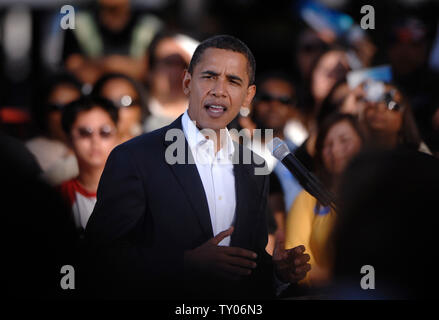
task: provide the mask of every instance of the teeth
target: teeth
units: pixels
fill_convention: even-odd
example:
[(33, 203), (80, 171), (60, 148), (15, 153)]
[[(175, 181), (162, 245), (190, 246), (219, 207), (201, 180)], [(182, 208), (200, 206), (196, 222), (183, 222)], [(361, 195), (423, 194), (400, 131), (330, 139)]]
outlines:
[(211, 112), (218, 113), (224, 112), (225, 108), (225, 107), (218, 105), (208, 105), (208, 109), (209, 108)]

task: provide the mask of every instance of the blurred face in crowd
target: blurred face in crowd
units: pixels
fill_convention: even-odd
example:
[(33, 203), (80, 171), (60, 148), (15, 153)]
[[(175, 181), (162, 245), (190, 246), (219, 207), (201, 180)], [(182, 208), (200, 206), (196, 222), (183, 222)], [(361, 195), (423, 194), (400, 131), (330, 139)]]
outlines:
[(188, 66), (191, 58), (187, 52), (183, 50), (175, 39), (171, 38), (166, 38), (158, 43), (155, 53), (156, 62), (153, 69), (150, 74), (150, 80), (153, 94), (160, 99), (166, 99), (170, 97), (178, 97), (183, 95), (182, 85), (182, 81), (185, 68)]
[(263, 127), (272, 129), (276, 132), (282, 132), (287, 122), (294, 114), (293, 109), (295, 105), (295, 88), (289, 83), (281, 79), (271, 78), (266, 81), (258, 87), (258, 93), (257, 98), (254, 104), (254, 109), (256, 122), (261, 123)]
[(329, 51), (322, 56), (317, 63), (312, 75), (311, 86), (312, 94), (317, 104), (321, 103), (329, 93), (330, 91), (337, 81), (343, 78), (348, 70), (349, 70), (349, 66), (346, 54), (342, 51)]
[(115, 32), (122, 30), (128, 22), (130, 15), (130, 0), (99, 0), (99, 17), (102, 24), (108, 29)]
[(113, 78), (115, 79), (108, 80), (102, 88), (100, 95), (112, 101), (119, 109), (118, 113), (119, 117), (118, 124), (118, 134), (123, 139), (130, 138), (139, 135), (141, 132), (141, 128), (142, 112), (137, 91), (128, 80), (121, 78)]
[(65, 65), (67, 69), (71, 72), (84, 84), (84, 88), (87, 90), (86, 94), (90, 93), (92, 89), (92, 86), (97, 80), (101, 75), (102, 71), (101, 67), (89, 60), (85, 59), (82, 55), (78, 54), (71, 54), (66, 60)]
[(71, 102), (79, 98), (81, 93), (77, 88), (71, 85), (67, 84), (61, 84), (56, 86), (50, 94), (47, 103), (51, 106), (53, 106), (52, 111), (49, 112), (47, 116), (47, 121), (49, 133), (50, 137), (57, 139), (61, 141), (67, 142), (67, 138), (62, 128), (61, 123), (61, 111), (62, 107)]
[(350, 89), (347, 83), (346, 84), (345, 82), (339, 85), (338, 85), (332, 93), (331, 98), (331, 103), (335, 105), (341, 106), (344, 102), (348, 96), (350, 92)]
[(343, 101), (340, 108), (340, 112), (345, 113), (347, 113), (357, 115), (364, 109), (365, 105), (364, 96), (365, 94), (363, 89), (361, 85), (357, 87), (352, 90), (351, 91), (346, 83), (347, 87), (349, 91), (348, 91), (346, 96)]
[(428, 56), (428, 47), (427, 42), (423, 41), (421, 42), (397, 42), (391, 45), (388, 50), (388, 54), (390, 62), (392, 66), (392, 70), (400, 75), (405, 75), (410, 73), (414, 71), (423, 65), (426, 60)]
[(297, 52), (297, 65), (299, 69), (302, 76), (305, 80), (310, 78), (312, 67), (320, 55), (324, 52), (325, 44), (318, 36), (313, 30), (307, 29), (300, 34), (299, 41)]
[(190, 117), (196, 124), (200, 128), (209, 128), (219, 132), (219, 130), (224, 128), (236, 117), (239, 112), (241, 107), (248, 107), (255, 94), (256, 87), (252, 85), (249, 86), (248, 63), (247, 59), (243, 54), (233, 51), (214, 48), (208, 48), (203, 53), (199, 61), (194, 67), (192, 75), (186, 70), (183, 82), (184, 93), (189, 97), (189, 104), (188, 113)]
[[(380, 135), (397, 136), (401, 129), (403, 120), (402, 108), (395, 108), (394, 110), (390, 110), (388, 105), (384, 100), (379, 102), (366, 102), (364, 112), (363, 121), (367, 129), (371, 132), (375, 133), (379, 133)], [(390, 92), (390, 90), (395, 90), (394, 99), (393, 97), (394, 102), (400, 106), (402, 97), (400, 93), (393, 87), (386, 85), (386, 92)]]
[(96, 106), (90, 110), (80, 112), (71, 129), (71, 139), (74, 151), (77, 158), (80, 168), (83, 167), (101, 169), (103, 168), (109, 154), (118, 142), (116, 133), (117, 133), (116, 127), (108, 113), (98, 106)]
[(409, 74), (423, 66), (427, 62), (429, 51), (429, 41), (427, 38), (427, 27), (420, 19), (413, 16), (407, 16), (393, 23), (390, 29), (390, 34), (391, 38), (389, 46), (387, 49), (388, 56), (392, 67), (392, 72), (398, 75), (405, 75)]
[(339, 175), (344, 170), (351, 159), (360, 151), (362, 144), (361, 138), (357, 133), (348, 120), (343, 120), (334, 124), (329, 130), (324, 140), (323, 145), (322, 158), (325, 168), (332, 174)]
[(439, 106), (433, 115), (432, 120), (432, 127), (434, 131), (439, 131)]

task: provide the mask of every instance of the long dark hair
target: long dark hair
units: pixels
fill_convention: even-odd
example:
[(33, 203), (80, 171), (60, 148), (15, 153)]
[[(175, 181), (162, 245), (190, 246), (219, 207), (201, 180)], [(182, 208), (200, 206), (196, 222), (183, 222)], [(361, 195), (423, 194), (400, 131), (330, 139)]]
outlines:
[(402, 99), (401, 106), (403, 107), (402, 112), (402, 126), (399, 132), (399, 141), (400, 145), (407, 147), (407, 148), (417, 150), (422, 142), (421, 136), (416, 123), (411, 107), (404, 95), (399, 88), (396, 88), (401, 95)]
[(324, 99), (316, 116), (316, 121), (319, 128), (321, 126), (323, 121), (331, 114), (340, 110), (342, 103), (334, 103), (333, 101), (333, 97), (337, 89), (343, 85), (347, 83), (345, 78), (344, 78), (337, 81), (329, 92), (326, 98)]
[[(307, 109), (310, 116), (311, 116), (319, 112), (317, 108), (315, 99), (312, 93), (312, 86), (314, 74), (323, 56), (324, 56), (330, 52), (343, 52), (347, 55), (348, 50), (346, 46), (341, 43), (336, 43), (329, 47), (324, 51), (321, 54), (314, 62), (312, 66), (309, 81), (307, 85), (307, 93), (306, 102), (312, 107)], [(340, 77), (342, 78), (337, 79), (335, 84), (340, 81), (346, 81), (346, 74)], [(349, 71), (350, 70), (346, 70), (346, 73)], [(328, 94), (329, 96), (329, 91)]]
[[(420, 145), (422, 141), (421, 136), (416, 123), (411, 107), (407, 99), (399, 88), (393, 84), (389, 84), (392, 89), (396, 89), (401, 97), (401, 101), (399, 104), (401, 108), (399, 112), (402, 112), (402, 124), (400, 129), (398, 133), (398, 147), (409, 148), (407, 149), (418, 150)], [(373, 143), (368, 142), (368, 147), (373, 149)]]

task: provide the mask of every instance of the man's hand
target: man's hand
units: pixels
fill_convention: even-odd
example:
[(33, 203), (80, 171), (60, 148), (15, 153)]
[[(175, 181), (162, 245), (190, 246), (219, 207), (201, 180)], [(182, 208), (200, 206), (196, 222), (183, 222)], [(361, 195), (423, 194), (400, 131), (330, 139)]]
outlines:
[(273, 261), (276, 273), (276, 274), (281, 281), (288, 283), (296, 283), (301, 280), (305, 278), (306, 274), (311, 268), (310, 264), (306, 263), (310, 260), (310, 256), (308, 254), (304, 254), (305, 248), (303, 245), (290, 249), (286, 250), (285, 247), (284, 233), (279, 233), (277, 238), (276, 243), (273, 254)]
[(227, 279), (237, 280), (242, 278), (251, 274), (252, 269), (256, 268), (256, 263), (252, 260), (257, 257), (256, 253), (245, 249), (235, 247), (219, 246), (218, 245), (222, 240), (233, 233), (233, 227), (230, 228), (222, 232), (202, 245), (192, 250), (186, 251), (184, 254), (184, 260), (186, 268), (198, 270), (202, 272), (209, 273)]

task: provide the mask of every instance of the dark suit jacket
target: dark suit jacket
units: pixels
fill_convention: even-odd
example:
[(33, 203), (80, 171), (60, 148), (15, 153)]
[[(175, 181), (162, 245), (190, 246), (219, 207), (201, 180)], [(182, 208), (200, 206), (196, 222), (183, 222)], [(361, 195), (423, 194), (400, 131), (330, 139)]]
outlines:
[[(234, 164), (236, 195), (235, 229), (231, 239), (231, 245), (252, 250), (258, 253), (258, 267), (248, 279), (241, 281), (224, 281), (207, 274), (192, 274), (183, 270), (183, 252), (195, 248), (212, 238), (213, 234), (208, 206), (203, 186), (195, 164), (168, 164), (165, 160), (165, 149), (175, 141), (166, 141), (165, 136), (169, 129), (182, 129), (181, 116), (171, 125), (133, 139), (115, 148), (109, 156), (98, 188), (96, 205), (86, 228), (86, 286), (99, 296), (114, 297), (178, 298), (267, 298), (273, 295), (273, 271), (270, 257), (265, 251), (267, 240), (267, 203), (269, 179), (267, 175), (255, 175), (255, 163), (242, 164), (243, 154), (256, 156), (248, 149), (235, 144), (235, 156), (241, 159), (240, 164)], [(186, 138), (184, 142), (187, 157), (192, 157)]]

